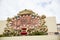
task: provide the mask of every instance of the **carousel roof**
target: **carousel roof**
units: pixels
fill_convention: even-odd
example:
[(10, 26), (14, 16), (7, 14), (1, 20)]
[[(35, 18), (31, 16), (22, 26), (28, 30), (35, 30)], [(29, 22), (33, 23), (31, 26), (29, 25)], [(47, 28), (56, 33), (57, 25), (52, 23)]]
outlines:
[(28, 14), (33, 14), (35, 13), (31, 10), (28, 10), (26, 9), (21, 11), (17, 14), (19, 15)]

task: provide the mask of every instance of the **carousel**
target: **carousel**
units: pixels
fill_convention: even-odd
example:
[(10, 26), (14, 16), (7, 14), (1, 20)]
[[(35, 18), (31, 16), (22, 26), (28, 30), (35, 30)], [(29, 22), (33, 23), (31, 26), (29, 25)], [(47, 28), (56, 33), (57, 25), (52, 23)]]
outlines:
[(24, 35), (27, 36), (32, 35), (30, 36), (35, 35), (47, 35), (48, 33), (47, 34), (48, 29), (46, 25), (45, 26), (46, 21), (45, 20), (46, 16), (44, 15), (40, 16), (31, 10), (27, 10), (27, 9), (21, 11), (17, 14), (18, 15), (11, 18), (9, 16), (6, 21), (7, 21), (7, 25), (6, 23), (7, 28), (6, 26), (2, 35), (3, 36), (20, 36)]

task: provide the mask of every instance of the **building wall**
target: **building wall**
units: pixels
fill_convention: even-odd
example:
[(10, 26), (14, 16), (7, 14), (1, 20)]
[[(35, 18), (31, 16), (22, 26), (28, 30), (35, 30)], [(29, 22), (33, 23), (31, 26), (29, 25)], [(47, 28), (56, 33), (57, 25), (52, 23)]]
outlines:
[(2, 34), (4, 30), (5, 26), (6, 28), (6, 23), (8, 23), (4, 20), (1, 20), (0, 23), (0, 34)]
[(48, 32), (57, 32), (57, 30), (56, 19), (55, 17), (47, 17), (46, 20), (46, 24), (48, 28)]

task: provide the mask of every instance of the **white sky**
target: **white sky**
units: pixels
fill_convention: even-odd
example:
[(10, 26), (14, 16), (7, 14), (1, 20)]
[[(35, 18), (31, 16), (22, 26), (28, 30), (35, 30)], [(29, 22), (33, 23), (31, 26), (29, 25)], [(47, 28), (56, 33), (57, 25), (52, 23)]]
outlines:
[(56, 16), (57, 23), (60, 23), (60, 14), (59, 16), (60, 12), (60, 0), (0, 0), (0, 20), (4, 20), (8, 17), (12, 17), (16, 15), (17, 15), (18, 12), (25, 9), (29, 9), (32, 10), (40, 15), (45, 14), (47, 16)]

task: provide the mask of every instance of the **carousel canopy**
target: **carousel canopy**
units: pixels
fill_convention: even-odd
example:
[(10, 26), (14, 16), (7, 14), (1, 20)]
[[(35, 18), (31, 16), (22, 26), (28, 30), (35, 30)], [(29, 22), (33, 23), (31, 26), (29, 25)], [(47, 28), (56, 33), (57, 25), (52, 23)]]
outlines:
[(31, 14), (35, 14), (32, 10), (28, 10), (26, 9), (21, 11), (17, 14), (20, 15)]

